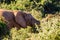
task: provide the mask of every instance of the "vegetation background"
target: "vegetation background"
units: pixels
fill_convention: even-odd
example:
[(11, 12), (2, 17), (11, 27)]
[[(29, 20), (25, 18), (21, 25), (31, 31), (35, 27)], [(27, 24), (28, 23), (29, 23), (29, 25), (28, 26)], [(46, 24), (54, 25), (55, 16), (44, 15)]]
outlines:
[[(10, 30), (6, 27), (6, 23), (2, 20), (2, 18), (0, 19), (0, 40), (60, 40), (60, 0), (0, 0), (0, 9), (8, 9), (9, 10), (10, 9), (10, 10), (21, 10), (22, 11), (30, 12), (33, 15), (33, 17), (40, 21), (40, 25), (39, 26), (37, 25), (34, 27), (27, 26), (27, 28), (24, 29), (24, 28), (22, 28), (18, 30), (16, 28), (13, 28), (11, 29)], [(48, 21), (43, 20), (45, 16), (46, 17), (48, 14), (50, 15), (50, 14), (55, 15), (54, 16), (48, 19)], [(43, 21), (42, 20), (43, 20)]]

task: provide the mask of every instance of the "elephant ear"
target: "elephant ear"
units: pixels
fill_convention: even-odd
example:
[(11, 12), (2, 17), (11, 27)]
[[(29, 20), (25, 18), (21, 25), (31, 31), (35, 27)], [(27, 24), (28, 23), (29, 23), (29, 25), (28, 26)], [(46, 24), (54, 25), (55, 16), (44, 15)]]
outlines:
[(22, 15), (22, 12), (17, 12), (16, 17), (15, 15), (15, 19), (16, 23), (17, 23), (23, 27), (25, 28), (27, 25), (26, 26), (26, 21), (24, 19)]

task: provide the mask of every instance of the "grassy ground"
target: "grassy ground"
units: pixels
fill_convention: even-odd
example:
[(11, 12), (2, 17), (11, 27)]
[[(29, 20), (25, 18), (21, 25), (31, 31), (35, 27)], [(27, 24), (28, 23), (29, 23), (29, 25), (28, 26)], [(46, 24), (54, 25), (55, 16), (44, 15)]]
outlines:
[[(22, 28), (18, 30), (16, 28), (13, 28), (10, 30), (7, 29), (5, 26), (5, 24), (3, 22), (1, 23), (0, 24), (1, 24), (0, 26), (4, 24), (4, 27), (3, 26), (2, 27), (0, 27), (0, 34), (2, 35), (0, 36), (0, 40), (60, 40), (60, 16), (56, 15), (55, 16), (48, 19), (48, 21), (46, 21), (42, 19), (40, 15), (41, 15), (40, 12), (38, 12), (33, 10), (31, 12), (34, 17), (35, 18), (40, 21), (40, 26), (36, 25), (36, 27), (30, 27), (30, 26), (27, 26), (27, 28), (24, 29), (24, 28)], [(42, 20), (43, 20), (43, 21)], [(3, 28), (2, 27), (3, 27)], [(5, 27), (5, 28), (4, 27)], [(2, 29), (2, 30), (1, 29)]]

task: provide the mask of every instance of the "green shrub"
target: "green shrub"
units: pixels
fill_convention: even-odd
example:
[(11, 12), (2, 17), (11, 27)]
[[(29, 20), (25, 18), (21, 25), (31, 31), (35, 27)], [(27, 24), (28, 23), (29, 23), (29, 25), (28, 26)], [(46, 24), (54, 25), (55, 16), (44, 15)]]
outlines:
[(9, 29), (7, 27), (6, 23), (4, 22), (0, 19), (0, 37), (6, 35), (4, 36), (9, 35)]
[[(55, 16), (55, 17), (50, 18), (50, 20), (46, 21), (42, 21), (41, 19), (41, 24), (39, 28), (36, 24), (36, 26), (35, 29), (36, 27), (36, 31), (35, 32), (32, 31), (35, 30), (34, 28), (28, 26), (28, 27), (24, 29), (25, 28), (22, 28), (18, 30), (15, 29), (17, 28), (12, 28), (10, 31), (10, 35), (9, 33), (10, 37), (8, 36), (9, 37), (4, 37), (3, 40), (60, 40), (60, 21), (59, 17)], [(38, 32), (39, 33), (35, 33), (37, 30)]]
[[(0, 7), (1, 9), (5, 9), (18, 10), (28, 11), (31, 12), (31, 13), (35, 19), (39, 20), (40, 22), (40, 27), (36, 25), (36, 27), (29, 27), (28, 25), (28, 27), (24, 29), (25, 28), (22, 28), (18, 30), (15, 28), (10, 29), (12, 30), (8, 30), (8, 28), (7, 28), (5, 23), (2, 21), (0, 21), (0, 37), (1, 35), (0, 39), (3, 40), (60, 40), (60, 15), (59, 17), (57, 16), (51, 18), (50, 20), (46, 21), (44, 20), (43, 22), (41, 21), (42, 17), (42, 15), (46, 14), (44, 12), (44, 5), (49, 4), (47, 3), (52, 3), (54, 5), (58, 7), (59, 10), (60, 7), (59, 6), (60, 2), (59, 4), (60, 1), (59, 0), (55, 1), (57, 0), (46, 0), (48, 1), (40, 0), (36, 1), (38, 0), (14, 0), (16, 1), (12, 0), (14, 1), (10, 0), (8, 1), (10, 1), (9, 4), (7, 0), (6, 2), (4, 1), (0, 1), (1, 3), (0, 2)], [(54, 8), (53, 6), (52, 10)], [(41, 7), (41, 5), (42, 5), (42, 6)], [(36, 33), (37, 32), (39, 33)], [(7, 34), (8, 34), (8, 35), (7, 36)], [(6, 36), (5, 37), (5, 35), (6, 35)], [(2, 37), (2, 38), (1, 39), (1, 37)]]

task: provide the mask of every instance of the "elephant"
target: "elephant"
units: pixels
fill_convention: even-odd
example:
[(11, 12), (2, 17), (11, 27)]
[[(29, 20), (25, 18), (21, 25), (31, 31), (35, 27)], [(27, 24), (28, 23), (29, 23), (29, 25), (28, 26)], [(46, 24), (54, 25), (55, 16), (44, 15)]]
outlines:
[(35, 23), (39, 25), (41, 23), (38, 21), (29, 13), (18, 10), (10, 10), (0, 9), (0, 17), (4, 17), (4, 20), (8, 23), (6, 24), (9, 29), (11, 29), (13, 27), (22, 28), (20, 27), (25, 28), (28, 26), (34, 26), (35, 24)]

